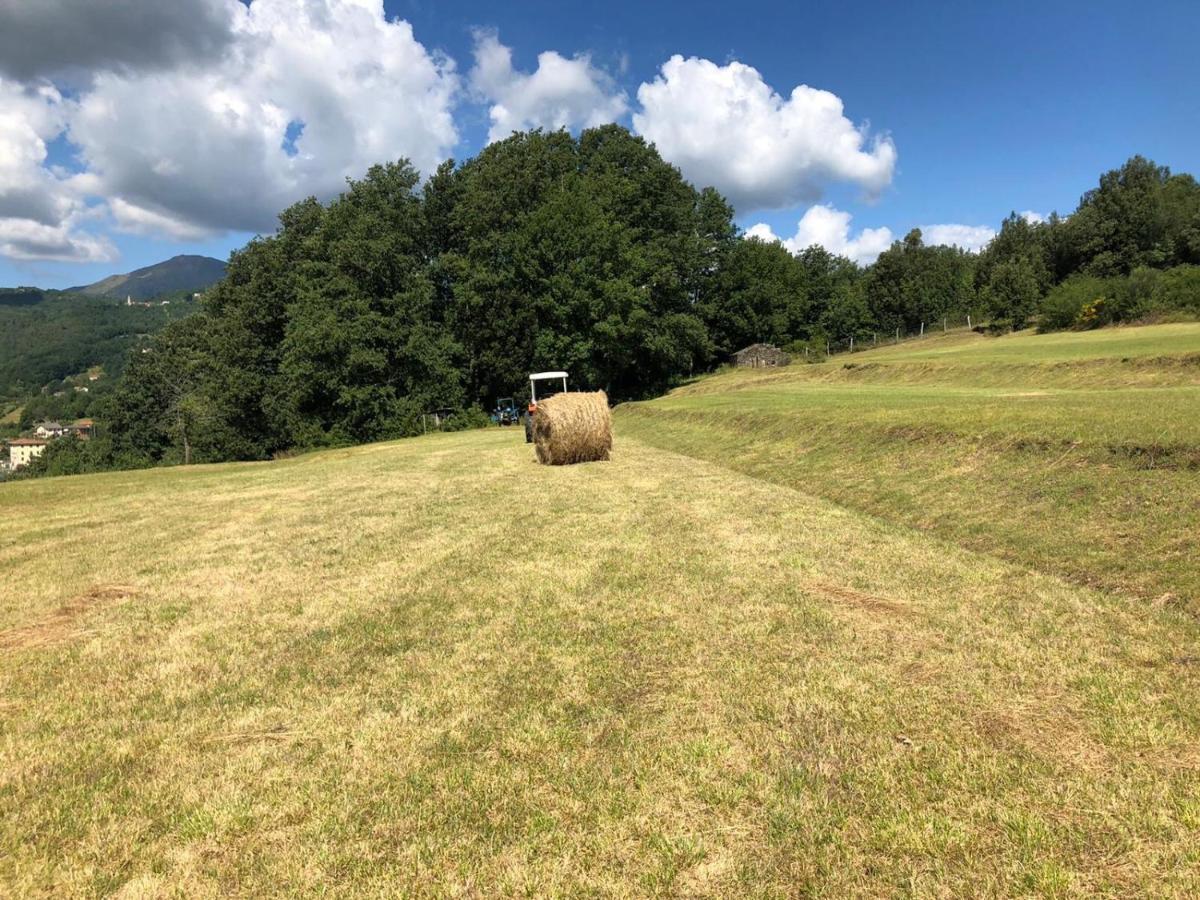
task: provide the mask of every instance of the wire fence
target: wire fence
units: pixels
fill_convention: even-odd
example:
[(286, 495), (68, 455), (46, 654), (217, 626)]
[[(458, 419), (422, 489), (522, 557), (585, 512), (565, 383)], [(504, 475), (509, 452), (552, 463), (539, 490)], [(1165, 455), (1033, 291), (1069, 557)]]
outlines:
[(929, 323), (923, 323), (915, 330), (907, 330), (898, 327), (890, 330), (862, 330), (849, 336), (816, 338), (808, 341), (797, 341), (787, 347), (794, 361), (818, 361), (837, 354), (861, 352), (885, 346), (890, 346), (957, 331), (981, 330), (987, 325), (972, 313), (960, 316), (947, 316)]

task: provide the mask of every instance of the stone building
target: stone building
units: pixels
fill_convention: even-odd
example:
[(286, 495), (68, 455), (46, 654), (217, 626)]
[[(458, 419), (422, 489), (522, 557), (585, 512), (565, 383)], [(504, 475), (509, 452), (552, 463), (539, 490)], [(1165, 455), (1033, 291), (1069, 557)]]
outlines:
[(736, 366), (756, 368), (786, 366), (790, 361), (789, 355), (773, 345), (761, 343), (756, 343), (736, 352), (733, 356), (733, 361)]

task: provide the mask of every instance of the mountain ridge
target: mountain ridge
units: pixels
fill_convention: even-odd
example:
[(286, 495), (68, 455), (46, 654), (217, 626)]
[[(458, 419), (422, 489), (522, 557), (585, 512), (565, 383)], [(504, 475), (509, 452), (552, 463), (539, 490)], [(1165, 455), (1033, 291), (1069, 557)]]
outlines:
[(125, 273), (112, 275), (91, 284), (69, 288), (66, 292), (96, 297), (130, 297), (136, 300), (146, 300), (163, 294), (181, 290), (202, 291), (224, 277), (226, 264), (214, 258), (200, 255), (180, 254), (158, 263)]

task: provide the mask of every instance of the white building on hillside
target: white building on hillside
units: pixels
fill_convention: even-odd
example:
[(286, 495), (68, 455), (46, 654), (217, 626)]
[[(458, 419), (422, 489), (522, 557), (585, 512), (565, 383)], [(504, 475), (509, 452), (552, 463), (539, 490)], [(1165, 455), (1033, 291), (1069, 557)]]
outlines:
[(68, 432), (68, 428), (60, 423), (51, 421), (47, 421), (35, 424), (34, 431), (35, 435), (39, 438), (51, 438), (60, 437)]
[(9, 446), (9, 471), (15, 471), (28, 464), (43, 453), (48, 442), (42, 439), (32, 438), (17, 438), (8, 442)]

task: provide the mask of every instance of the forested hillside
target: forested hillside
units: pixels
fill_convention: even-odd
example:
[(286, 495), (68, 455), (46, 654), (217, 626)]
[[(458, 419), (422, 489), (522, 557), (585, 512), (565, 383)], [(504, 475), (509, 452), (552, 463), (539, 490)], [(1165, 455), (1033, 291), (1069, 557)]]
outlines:
[(129, 349), (170, 322), (197, 308), (183, 296), (176, 296), (170, 305), (128, 306), (106, 298), (92, 298), (70, 293), (32, 289), (14, 289), (0, 292), (0, 400), (23, 399), (64, 378), (98, 365), (111, 376), (122, 372)]
[(376, 166), (328, 206), (309, 199), (282, 212), (277, 234), (255, 240), (231, 257), (227, 277), (205, 295), (200, 315), (172, 324), (134, 359), (104, 416), (110, 438), (86, 448), (56, 448), (33, 473), (181, 461), (263, 458), (286, 450), (401, 436), (419, 431), (421, 413), (433, 408), (488, 408), (498, 396), (520, 395), (530, 370), (565, 367), (578, 387), (606, 389), (615, 401), (644, 398), (725, 361), (732, 351), (759, 340), (801, 350), (919, 329), (944, 319), (984, 323), (992, 329), (1079, 327), (1200, 313), (1200, 185), (1137, 156), (1103, 177), (1072, 215), (1035, 223), (1012, 214), (992, 243), (978, 256), (953, 247), (927, 246), (914, 230), (865, 269), (814, 246), (794, 256), (778, 243), (740, 237), (727, 202), (712, 188), (696, 189), (642, 140), (616, 125), (586, 130), (577, 139), (564, 132), (515, 134), (462, 164), (446, 162), (426, 181), (405, 161)]

